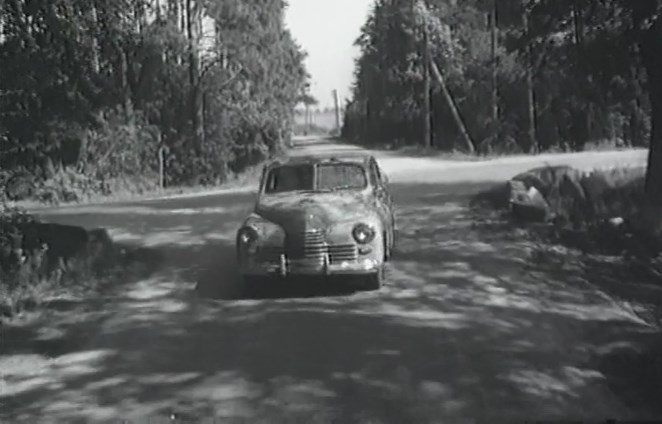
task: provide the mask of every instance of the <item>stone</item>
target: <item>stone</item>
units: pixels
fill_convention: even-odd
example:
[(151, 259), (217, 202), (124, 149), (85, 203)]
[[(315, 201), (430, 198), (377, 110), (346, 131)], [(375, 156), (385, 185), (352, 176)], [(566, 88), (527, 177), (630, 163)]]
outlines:
[(509, 202), (514, 218), (521, 222), (544, 222), (548, 220), (551, 214), (549, 205), (542, 193), (534, 186), (527, 187), (522, 181), (512, 180), (509, 183)]

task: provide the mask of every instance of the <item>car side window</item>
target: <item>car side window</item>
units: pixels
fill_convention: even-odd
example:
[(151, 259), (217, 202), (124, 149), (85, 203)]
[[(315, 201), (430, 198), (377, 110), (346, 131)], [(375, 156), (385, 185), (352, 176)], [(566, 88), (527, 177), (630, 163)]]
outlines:
[(379, 177), (377, 172), (376, 171), (374, 161), (370, 160), (369, 165), (369, 170), (370, 182), (373, 187), (379, 187), (380, 185)]
[(378, 166), (375, 160), (373, 158), (370, 162), (370, 170), (371, 178), (372, 182), (375, 187), (380, 187), (384, 184), (382, 184), (382, 179), (380, 171)]

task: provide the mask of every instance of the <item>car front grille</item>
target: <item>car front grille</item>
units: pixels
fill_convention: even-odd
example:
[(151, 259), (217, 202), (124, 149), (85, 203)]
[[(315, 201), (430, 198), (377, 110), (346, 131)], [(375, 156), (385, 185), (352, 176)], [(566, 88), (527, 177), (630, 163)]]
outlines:
[(284, 247), (278, 247), (266, 246), (259, 249), (257, 253), (258, 261), (278, 263), (281, 254), (285, 254), (289, 260), (302, 260), (323, 263), (324, 256), (328, 254), (330, 264), (338, 264), (344, 262), (355, 262), (358, 258), (358, 251), (356, 246), (352, 244), (326, 244), (323, 233), (318, 230), (309, 230), (309, 231), (293, 233), (287, 235)]
[(329, 245), (328, 250), (330, 262), (331, 264), (335, 264), (345, 262), (354, 262), (358, 259), (358, 254), (356, 246), (351, 244), (345, 245)]
[(299, 232), (287, 234), (285, 245), (285, 254), (292, 259), (322, 259), (326, 252), (326, 246), (323, 233), (319, 230), (309, 230), (307, 231)]

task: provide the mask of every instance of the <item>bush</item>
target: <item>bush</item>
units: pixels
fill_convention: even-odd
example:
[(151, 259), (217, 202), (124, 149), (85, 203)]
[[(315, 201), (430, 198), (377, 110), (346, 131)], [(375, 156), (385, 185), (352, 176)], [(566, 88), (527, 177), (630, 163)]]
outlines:
[(22, 210), (8, 207), (6, 203), (0, 201), (0, 315), (11, 316), (21, 311), (38, 305), (49, 297), (63, 290), (79, 289), (92, 283), (108, 269), (115, 259), (113, 247), (109, 237), (105, 231), (86, 232), (83, 228), (40, 223)]
[(643, 190), (645, 173), (645, 168), (621, 168), (609, 170), (597, 170), (590, 173), (582, 173), (570, 170), (561, 174), (557, 174), (557, 179), (552, 181), (550, 190), (544, 194), (551, 206), (553, 214), (561, 221), (571, 223), (576, 227), (580, 227), (611, 219), (617, 217), (632, 219), (643, 212), (644, 204)]
[(35, 184), (35, 177), (29, 174), (25, 169), (20, 168), (10, 171), (4, 171), (0, 172), (0, 187), (2, 187), (0, 196), (13, 201), (23, 200), (33, 195)]
[(91, 176), (83, 174), (71, 168), (66, 168), (56, 172), (53, 176), (42, 183), (35, 192), (33, 197), (40, 202), (55, 205), (65, 202), (80, 202), (90, 198), (95, 195), (106, 195), (110, 194), (109, 186), (102, 181), (97, 180)]
[(155, 176), (158, 165), (159, 131), (157, 127), (150, 125), (140, 112), (134, 112), (129, 116), (120, 108), (100, 111), (97, 115), (96, 126), (88, 130), (84, 136), (82, 153), (77, 165), (80, 172), (100, 180), (106, 180), (119, 177), (142, 176)]
[(26, 224), (33, 222), (32, 218), (24, 212), (16, 208), (8, 207), (5, 202), (0, 201), (0, 275), (7, 275), (16, 272), (25, 259), (25, 255), (21, 227)]

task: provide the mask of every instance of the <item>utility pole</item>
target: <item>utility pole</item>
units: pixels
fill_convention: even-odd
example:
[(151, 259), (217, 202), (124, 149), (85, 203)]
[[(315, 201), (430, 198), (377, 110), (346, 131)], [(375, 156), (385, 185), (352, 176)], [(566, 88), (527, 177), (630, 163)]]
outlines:
[(435, 62), (431, 59), (430, 65), (434, 74), (442, 89), (442, 92), (445, 97), (454, 119), (460, 131), (466, 147), (471, 154), (475, 154), (475, 143), (471, 137), (453, 97), (446, 83), (443, 75)]
[[(434, 76), (442, 90), (442, 93), (447, 103), (460, 132), (466, 147), (471, 154), (475, 153), (475, 144), (469, 132), (447, 84), (443, 74), (437, 65), (434, 59), (428, 52), (429, 37), (427, 24), (429, 13), (427, 6), (424, 0), (418, 0), (415, 6), (419, 15), (423, 20), (425, 31), (425, 61), (425, 69)], [(429, 105), (427, 105), (425, 129), (429, 132)], [(428, 93), (427, 99), (429, 100), (429, 90), (426, 90)], [(425, 139), (429, 143), (431, 138)]]
[(424, 147), (433, 147), (433, 142), (431, 130), (431, 102), (430, 93), (431, 89), (430, 66), (430, 61), (431, 57), (430, 54), (429, 35), (427, 23), (424, 19), (423, 26), (423, 74), (424, 78), (423, 97), (424, 101), (423, 120), (423, 133), (424, 141), (423, 143)]
[(340, 116), (339, 105), (338, 92), (335, 88), (332, 92), (333, 97), (334, 101), (335, 112), (336, 128), (336, 132), (339, 133), (340, 131)]
[(306, 103), (305, 108), (305, 129), (304, 131), (306, 136), (310, 132), (311, 128), (310, 129), (311, 123), (310, 111), (310, 107), (309, 103)]

